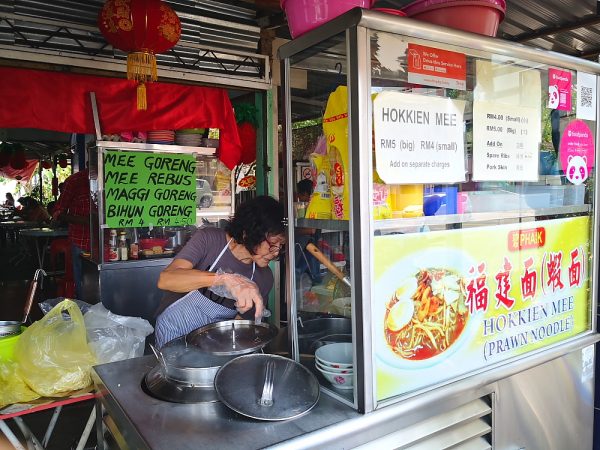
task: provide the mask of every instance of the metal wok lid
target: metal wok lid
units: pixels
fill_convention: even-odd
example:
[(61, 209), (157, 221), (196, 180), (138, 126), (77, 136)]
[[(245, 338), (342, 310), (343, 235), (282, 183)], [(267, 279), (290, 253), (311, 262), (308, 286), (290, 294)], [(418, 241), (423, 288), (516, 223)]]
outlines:
[[(260, 420), (277, 421), (290, 419), (298, 417), (310, 411), (317, 403), (320, 393), (319, 384), (315, 376), (306, 368), (300, 364), (290, 359), (275, 355), (257, 354), (251, 354), (235, 358), (220, 368), (215, 377), (215, 389), (220, 400), (231, 409), (245, 416)], [(267, 361), (273, 361), (274, 366), (272, 406), (261, 406), (259, 402), (263, 389)]]
[(199, 347), (202, 351), (216, 355), (241, 355), (254, 352), (262, 348), (272, 340), (277, 334), (277, 328), (267, 323), (258, 323), (248, 320), (229, 320), (213, 323), (197, 329), (189, 333), (186, 337), (187, 344)]

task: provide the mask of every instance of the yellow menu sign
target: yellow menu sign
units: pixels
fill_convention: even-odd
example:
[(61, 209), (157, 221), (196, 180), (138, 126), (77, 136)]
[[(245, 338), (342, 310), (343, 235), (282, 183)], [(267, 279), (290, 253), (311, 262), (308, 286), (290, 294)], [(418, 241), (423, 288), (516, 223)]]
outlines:
[(376, 236), (374, 249), (375, 259), (372, 306), (377, 399), (381, 400), (437, 384), (562, 341), (590, 329), (590, 221), (587, 216), (562, 219), (405, 235)]

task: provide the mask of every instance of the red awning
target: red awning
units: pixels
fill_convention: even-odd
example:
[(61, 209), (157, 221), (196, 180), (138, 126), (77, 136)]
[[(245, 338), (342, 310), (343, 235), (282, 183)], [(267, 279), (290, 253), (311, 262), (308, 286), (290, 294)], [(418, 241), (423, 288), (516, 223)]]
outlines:
[(156, 82), (147, 84), (148, 109), (144, 112), (136, 109), (136, 82), (123, 79), (34, 70), (0, 67), (0, 128), (34, 128), (72, 133), (95, 134), (92, 111), (89, 92), (95, 92), (99, 111), (102, 134), (114, 134), (128, 131), (171, 130), (186, 128), (220, 128), (219, 157), (227, 167), (232, 168), (239, 163), (241, 155), (241, 145), (233, 109), (226, 91), (220, 88), (189, 86)]
[(3, 167), (0, 167), (0, 176), (11, 179), (14, 179), (19, 181), (26, 182), (30, 180), (36, 171), (39, 161), (37, 160), (25, 160), (26, 164), (24, 168), (20, 169), (16, 169), (12, 168), (9, 164)]

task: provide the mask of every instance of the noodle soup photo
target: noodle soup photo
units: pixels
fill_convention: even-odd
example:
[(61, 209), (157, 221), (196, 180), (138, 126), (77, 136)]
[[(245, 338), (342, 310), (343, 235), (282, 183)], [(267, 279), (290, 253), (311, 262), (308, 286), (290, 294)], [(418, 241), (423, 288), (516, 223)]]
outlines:
[(465, 280), (456, 272), (449, 269), (433, 267), (419, 270), (415, 277), (416, 283), (409, 282), (395, 290), (390, 299), (387, 301), (383, 326), (386, 343), (395, 354), (404, 359), (411, 360), (426, 360), (444, 352), (456, 342), (465, 328), (468, 318), (468, 308), (465, 304)]

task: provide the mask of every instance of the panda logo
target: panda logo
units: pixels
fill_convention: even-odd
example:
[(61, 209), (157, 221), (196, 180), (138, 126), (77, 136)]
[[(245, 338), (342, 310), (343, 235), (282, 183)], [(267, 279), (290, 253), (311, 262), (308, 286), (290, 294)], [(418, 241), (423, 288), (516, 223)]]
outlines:
[(566, 173), (567, 179), (572, 183), (576, 185), (582, 184), (588, 177), (587, 160), (586, 156), (582, 156), (568, 155), (568, 163)]
[(559, 94), (558, 87), (554, 85), (550, 85), (552, 86), (549, 86), (548, 99), (548, 108), (554, 109), (558, 108), (559, 104)]

